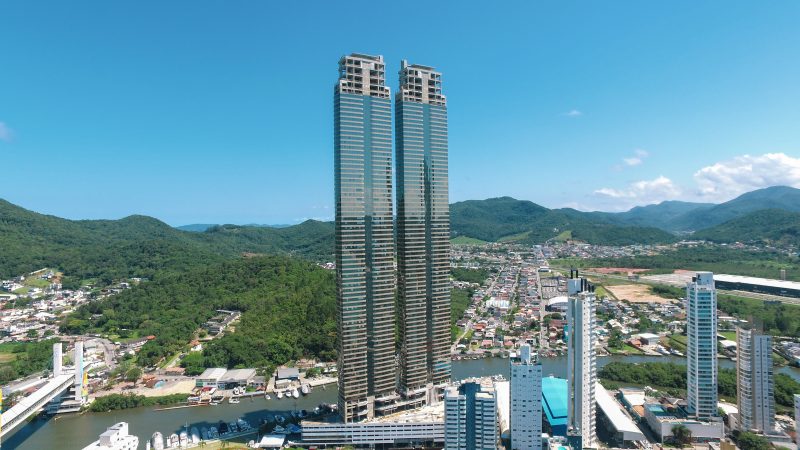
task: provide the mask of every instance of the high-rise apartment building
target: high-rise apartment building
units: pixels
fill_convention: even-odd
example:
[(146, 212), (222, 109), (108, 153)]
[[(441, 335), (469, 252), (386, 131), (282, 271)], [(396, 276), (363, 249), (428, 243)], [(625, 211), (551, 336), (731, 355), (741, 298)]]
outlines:
[(510, 375), (510, 434), (512, 450), (542, 450), (542, 366), (535, 355), (531, 355), (531, 348), (527, 343), (520, 346), (518, 358), (511, 358)]
[(739, 423), (741, 431), (749, 431), (767, 434), (775, 434), (775, 409), (772, 358), (772, 337), (755, 328), (747, 329), (740, 326), (737, 330), (737, 399), (739, 414)]
[(496, 390), (489, 379), (467, 381), (457, 386), (450, 386), (445, 389), (444, 397), (445, 419), (445, 450), (495, 450), (499, 439)]
[(596, 432), (596, 411), (595, 388), (597, 378), (596, 369), (595, 296), (593, 289), (584, 278), (569, 278), (568, 283), (567, 337), (568, 351), (568, 417), (567, 430), (570, 437), (579, 439), (579, 448), (595, 448), (597, 443)]
[(718, 401), (717, 384), (717, 305), (716, 292), (712, 272), (698, 272), (687, 285), (687, 400), (689, 413), (699, 419), (709, 419), (717, 416)]
[(392, 134), (390, 90), (385, 84), (385, 66), (382, 56), (352, 54), (339, 59), (339, 78), (334, 90), (335, 237), (337, 296), (339, 397), (338, 402), (340, 414), (345, 422), (373, 417), (384, 401), (391, 401), (396, 394), (395, 331), (395, 290), (392, 187)]
[(450, 379), (450, 240), (448, 182), (448, 146), (446, 97), (442, 94), (441, 75), (431, 67), (412, 64), (402, 61), (399, 90), (395, 97), (397, 208), (397, 246), (400, 348), (400, 391), (408, 404), (436, 401), (439, 392)]
[(797, 435), (796, 441), (800, 440), (800, 394), (793, 394), (794, 402), (794, 416), (796, 427), (796, 437)]

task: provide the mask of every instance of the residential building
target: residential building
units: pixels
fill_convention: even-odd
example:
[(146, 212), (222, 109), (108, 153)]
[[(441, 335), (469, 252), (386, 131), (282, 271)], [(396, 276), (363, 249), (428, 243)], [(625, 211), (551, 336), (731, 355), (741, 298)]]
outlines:
[(531, 349), (528, 344), (524, 344), (520, 347), (518, 357), (511, 359), (510, 382), (510, 401), (511, 405), (510, 424), (511, 450), (542, 450), (542, 366), (537, 357), (531, 354)]
[(709, 272), (698, 272), (687, 285), (687, 392), (688, 412), (697, 419), (709, 419), (717, 416), (717, 405), (718, 401), (717, 384), (718, 373), (717, 368), (717, 300), (713, 274)]
[(139, 441), (137, 436), (128, 434), (128, 423), (124, 422), (119, 422), (109, 428), (99, 436), (98, 440), (87, 446), (82, 450), (137, 450)]
[(497, 396), (489, 379), (466, 381), (457, 386), (449, 386), (445, 391), (444, 397), (445, 419), (445, 450), (496, 450), (499, 438), (497, 418)]
[(430, 67), (402, 62), (399, 77), (399, 89), (395, 97), (397, 211), (397, 249), (400, 349), (400, 392), (408, 404), (436, 401), (440, 392), (450, 380), (451, 365), (450, 350), (450, 235), (448, 185), (448, 147), (446, 98), (442, 93), (441, 74)]
[(739, 415), (739, 425), (741, 430), (767, 434), (775, 434), (775, 409), (772, 355), (772, 337), (757, 328), (746, 329), (742, 327), (737, 327), (737, 400)]
[(390, 92), (385, 83), (385, 67), (383, 57), (355, 53), (339, 59), (339, 78), (334, 90), (335, 250), (337, 293), (339, 411), (345, 423), (374, 417), (376, 403), (385, 398), (393, 399), (396, 391), (395, 371), (395, 289), (392, 187), (392, 134)]
[(794, 415), (796, 432), (796, 436), (798, 436), (795, 441), (800, 441), (800, 394), (793, 394), (794, 402)]
[(577, 448), (593, 448), (597, 446), (596, 429), (596, 407), (595, 392), (597, 377), (596, 370), (595, 295), (592, 287), (585, 279), (572, 277), (568, 281), (567, 286), (569, 299), (567, 315), (568, 345), (568, 422), (567, 427), (568, 435), (575, 440)]

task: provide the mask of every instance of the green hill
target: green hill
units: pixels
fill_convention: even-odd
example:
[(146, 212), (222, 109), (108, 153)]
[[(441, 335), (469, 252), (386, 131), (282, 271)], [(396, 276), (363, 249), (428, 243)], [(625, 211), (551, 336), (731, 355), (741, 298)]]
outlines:
[(300, 259), (281, 256), (268, 256), (252, 258), (239, 258), (191, 269), (182, 273), (170, 273), (99, 302), (91, 302), (81, 307), (62, 324), (62, 331), (70, 333), (102, 332), (117, 335), (121, 338), (155, 335), (156, 339), (147, 343), (137, 357), (142, 366), (154, 365), (162, 358), (178, 352), (189, 342), (195, 331), (219, 309), (243, 311), (235, 333), (231, 333), (206, 345), (204, 355), (205, 365), (231, 367), (266, 367), (304, 356), (331, 358), (335, 355), (335, 285), (332, 272)]
[(697, 203), (678, 201), (664, 201), (657, 204), (635, 207), (625, 212), (616, 213), (598, 212), (588, 213), (598, 219), (621, 225), (652, 227), (663, 229), (667, 231), (681, 231), (669, 225), (675, 221), (690, 214), (699, 212), (715, 206), (714, 204), (706, 203)]
[(115, 278), (137, 276), (149, 278), (164, 270), (181, 271), (203, 264), (220, 262), (225, 258), (245, 253), (274, 253), (295, 255), (317, 260), (331, 260), (333, 245), (333, 223), (310, 221), (287, 228), (247, 227), (226, 225), (213, 227), (202, 233), (177, 230), (162, 222), (146, 216), (132, 216), (117, 220), (88, 220), (74, 221), (36, 213), (0, 200), (0, 267), (0, 279), (29, 272), (44, 267), (56, 267), (70, 277), (66, 282), (97, 278), (109, 281)]
[(768, 209), (777, 209), (787, 211), (800, 212), (800, 189), (783, 186), (774, 186), (749, 192), (729, 201), (720, 204), (683, 214), (665, 221), (663, 226), (669, 229), (684, 231), (703, 230), (744, 216), (752, 212)]
[(709, 228), (696, 232), (693, 237), (714, 242), (758, 242), (783, 245), (800, 245), (800, 213), (776, 209), (766, 209), (750, 213), (743, 216)]
[(674, 236), (667, 232), (651, 227), (626, 226), (614, 224), (596, 217), (589, 213), (568, 209), (551, 210), (529, 201), (517, 200), (510, 197), (502, 197), (483, 200), (474, 200), (455, 203), (451, 205), (451, 230), (453, 237), (464, 236), (492, 242), (501, 240), (506, 241), (512, 240), (524, 243), (541, 243), (569, 233), (573, 239), (598, 244), (621, 245), (639, 243), (645, 244), (652, 243), (671, 242), (675, 240)]

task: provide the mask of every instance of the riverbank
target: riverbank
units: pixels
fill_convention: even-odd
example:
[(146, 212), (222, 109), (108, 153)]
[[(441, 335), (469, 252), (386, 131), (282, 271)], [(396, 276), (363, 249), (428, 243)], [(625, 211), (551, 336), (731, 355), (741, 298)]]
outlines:
[[(254, 426), (267, 416), (305, 409), (311, 411), (321, 403), (336, 403), (338, 392), (336, 384), (313, 390), (309, 395), (294, 399), (275, 399), (267, 400), (262, 396), (242, 400), (237, 404), (224, 403), (216, 406), (207, 406), (156, 411), (154, 407), (142, 407), (99, 413), (60, 416), (56, 418), (36, 420), (24, 426), (3, 441), (4, 450), (35, 450), (52, 447), (57, 442), (60, 448), (81, 448), (91, 442), (110, 425), (119, 421), (129, 422), (131, 433), (139, 437), (142, 444), (157, 430), (165, 435), (184, 430), (187, 424), (198, 428), (216, 426), (220, 420), (228, 422), (241, 418)], [(453, 380), (499, 374), (510, 377), (509, 359), (495, 358), (453, 361), (452, 370)], [(599, 357), (597, 363), (599, 369), (612, 361), (633, 362), (669, 362), (686, 365), (685, 358), (670, 356), (652, 357), (637, 355), (628, 357), (615, 356)], [(567, 369), (566, 357), (542, 358), (543, 374), (547, 376), (566, 377)], [(800, 382), (800, 369), (783, 367), (774, 372), (785, 373)], [(720, 360), (720, 368), (733, 368), (736, 364), (729, 360)]]

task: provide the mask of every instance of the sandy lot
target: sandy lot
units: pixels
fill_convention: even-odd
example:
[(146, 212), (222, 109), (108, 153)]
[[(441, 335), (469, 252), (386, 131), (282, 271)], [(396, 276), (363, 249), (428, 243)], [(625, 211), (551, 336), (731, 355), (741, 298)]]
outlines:
[(626, 300), (635, 303), (670, 303), (670, 300), (662, 298), (650, 293), (648, 286), (643, 284), (628, 284), (624, 285), (605, 286), (603, 287), (615, 297), (620, 300)]
[(635, 268), (606, 267), (602, 267), (600, 268), (589, 268), (585, 270), (589, 271), (604, 274), (619, 274), (626, 275), (629, 273), (641, 273), (649, 271), (651, 269)]
[(114, 386), (111, 390), (105, 391), (100, 391), (94, 394), (97, 396), (107, 395), (112, 393), (123, 394), (130, 394), (143, 395), (148, 397), (163, 396), (174, 394), (184, 393), (189, 394), (195, 386), (195, 382), (192, 378), (188, 380), (174, 381), (167, 381), (164, 386), (156, 389), (148, 388), (142, 385), (133, 388), (133, 383), (120, 383)]

